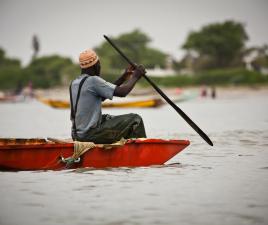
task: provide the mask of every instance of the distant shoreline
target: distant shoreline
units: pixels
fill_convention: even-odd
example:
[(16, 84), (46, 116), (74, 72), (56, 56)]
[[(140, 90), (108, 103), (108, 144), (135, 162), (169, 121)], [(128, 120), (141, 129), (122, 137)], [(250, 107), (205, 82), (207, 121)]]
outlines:
[[(256, 85), (252, 86), (215, 86), (216, 88), (216, 92), (218, 96), (238, 96), (246, 94), (246, 95), (257, 94), (267, 94), (268, 96), (268, 85)], [(48, 98), (63, 100), (68, 100), (69, 98), (69, 89), (68, 85), (63, 87), (58, 87), (47, 89), (36, 89), (35, 92), (36, 95)], [(162, 87), (161, 88), (167, 95), (170, 93), (174, 93), (174, 94), (180, 90), (184, 91), (188, 91), (201, 92), (202, 88), (206, 87), (208, 96), (209, 97), (211, 91), (211, 87), (209, 86), (194, 86), (190, 87), (177, 87), (179, 88), (171, 87), (170, 88)], [(129, 97), (150, 96), (156, 95), (157, 97), (158, 93), (152, 88), (148, 87), (145, 88), (141, 87), (137, 87), (132, 90), (132, 91), (129, 96)]]

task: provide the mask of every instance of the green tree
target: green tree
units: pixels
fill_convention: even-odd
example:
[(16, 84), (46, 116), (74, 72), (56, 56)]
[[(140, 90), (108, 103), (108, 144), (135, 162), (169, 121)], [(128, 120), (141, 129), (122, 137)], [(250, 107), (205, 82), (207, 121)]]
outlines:
[(259, 70), (263, 67), (268, 67), (268, 45), (262, 45), (264, 46), (252, 48), (251, 50), (254, 51), (254, 50), (257, 51), (258, 55), (257, 56), (253, 61), (252, 64), (255, 69)]
[(0, 48), (0, 89), (15, 89), (18, 84), (22, 82), (23, 78), (21, 64), (19, 60), (17, 59), (8, 58), (6, 55), (4, 50)]
[(5, 67), (15, 66), (16, 67), (21, 67), (21, 64), (19, 60), (18, 59), (14, 59), (6, 57), (5, 51), (1, 48), (0, 49), (0, 69), (4, 68)]
[(78, 65), (73, 63), (71, 59), (64, 57), (56, 55), (40, 57), (33, 60), (31, 62), (26, 68), (22, 68), (19, 60), (6, 57), (4, 50), (0, 48), (0, 89), (8, 89), (12, 90), (16, 89), (18, 85), (23, 86), (27, 84), (30, 80), (32, 82), (34, 87), (47, 88), (62, 84), (66, 85), (75, 77), (80, 73), (80, 69)]
[[(123, 52), (132, 60), (137, 63), (141, 63), (147, 68), (152, 68), (156, 65), (161, 67), (165, 67), (166, 59), (166, 54), (156, 49), (152, 48), (148, 46), (151, 40), (146, 34), (137, 29), (129, 33), (125, 33), (117, 37), (114, 37), (113, 39)], [(110, 44), (105, 41), (99, 46), (95, 48), (95, 49), (99, 56), (102, 64), (102, 68), (104, 71), (108, 71), (111, 69), (121, 69), (125, 67), (126, 63), (110, 45)]]
[(191, 32), (188, 36), (186, 41), (182, 47), (188, 51), (195, 50), (199, 55), (200, 59), (206, 58), (207, 59), (202, 61), (210, 62), (208, 63), (210, 64), (205, 67), (228, 67), (241, 63), (242, 59), (242, 52), (245, 46), (245, 42), (248, 40), (248, 36), (244, 28), (244, 25), (238, 22), (232, 21), (226, 21), (222, 23), (216, 23), (205, 26), (199, 31), (195, 32)]
[(34, 86), (36, 87), (40, 87), (45, 88), (52, 87), (57, 85), (61, 85), (62, 83), (67, 81), (71, 79), (79, 73), (79, 69), (78, 65), (75, 65), (69, 58), (63, 57), (57, 55), (53, 55), (51, 56), (46, 56), (37, 58), (34, 60), (25, 68), (24, 72), (28, 79), (32, 81)]

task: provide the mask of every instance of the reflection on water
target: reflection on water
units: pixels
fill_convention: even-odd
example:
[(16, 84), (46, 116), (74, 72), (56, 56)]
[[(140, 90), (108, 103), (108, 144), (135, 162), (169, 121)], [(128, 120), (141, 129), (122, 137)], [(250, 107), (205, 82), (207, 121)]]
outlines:
[[(168, 106), (158, 109), (135, 110), (127, 109), (121, 110), (117, 109), (105, 110), (105, 113), (118, 114), (132, 112), (140, 113), (144, 118), (147, 129), (148, 136), (175, 139), (191, 139), (191, 145), (165, 165), (135, 168), (111, 168), (99, 169), (89, 168), (63, 171), (9, 172), (0, 172), (0, 224), (23, 224), (27, 225), (44, 224), (123, 224), (221, 224), (268, 224), (268, 193), (267, 189), (268, 183), (268, 107), (267, 96), (257, 95), (249, 98), (246, 96), (232, 99), (206, 100), (199, 99), (181, 104), (181, 108), (208, 134), (216, 146), (210, 147)], [(34, 137), (69, 137), (69, 112), (51, 109), (36, 102), (21, 104), (0, 104), (0, 110), (1, 116), (0, 121), (1, 127), (0, 136)]]

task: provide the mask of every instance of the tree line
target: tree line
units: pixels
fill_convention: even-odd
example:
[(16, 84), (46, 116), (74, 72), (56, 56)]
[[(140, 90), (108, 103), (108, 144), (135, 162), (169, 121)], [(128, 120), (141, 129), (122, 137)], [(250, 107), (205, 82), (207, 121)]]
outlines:
[[(245, 66), (244, 57), (251, 52), (257, 50), (259, 53), (252, 62), (252, 67), (255, 71), (252, 79), (247, 78), (245, 83), (256, 82), (263, 82), (264, 78), (258, 73), (258, 69), (262, 67), (268, 67), (268, 47), (246, 48), (246, 43), (249, 38), (247, 33), (243, 24), (239, 22), (230, 20), (220, 23), (215, 23), (204, 26), (198, 31), (193, 31), (189, 33), (184, 43), (181, 47), (186, 51), (185, 56), (179, 61), (173, 60), (172, 65), (178, 74), (175, 78), (170, 79), (173, 85), (189, 84), (190, 85), (202, 83), (222, 83), (226, 82), (225, 76), (230, 77), (230, 82), (240, 82), (246, 79), (240, 76), (249, 73), (244, 70)], [(33, 36), (33, 45), (34, 53), (31, 61), (27, 66), (23, 67), (18, 59), (14, 59), (7, 57), (4, 50), (0, 48), (0, 89), (13, 89), (20, 85), (24, 85), (31, 81), (34, 87), (47, 88), (67, 84), (80, 73), (79, 66), (73, 62), (70, 58), (58, 55), (38, 56), (40, 45), (37, 36)], [(120, 48), (134, 61), (142, 64), (147, 68), (153, 68), (157, 66), (161, 68), (166, 68), (168, 54), (155, 48), (150, 47), (151, 38), (146, 34), (138, 29), (136, 29), (130, 32), (122, 34), (116, 37), (112, 37)], [(95, 49), (100, 58), (104, 77), (111, 81), (126, 65), (126, 64), (111, 47), (107, 42), (103, 41)], [(186, 68), (189, 73), (195, 74), (195, 76), (179, 76), (181, 71)], [(169, 82), (160, 77), (158, 81), (164, 85)], [(173, 81), (181, 82), (180, 84)]]

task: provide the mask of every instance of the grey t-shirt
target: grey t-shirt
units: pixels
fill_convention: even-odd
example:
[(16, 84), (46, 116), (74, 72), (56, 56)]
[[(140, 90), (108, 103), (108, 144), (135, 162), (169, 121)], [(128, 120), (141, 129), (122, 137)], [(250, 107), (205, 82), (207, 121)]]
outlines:
[[(95, 128), (100, 123), (101, 119), (102, 112), (101, 108), (102, 98), (112, 99), (116, 85), (108, 82), (98, 76), (88, 76), (83, 85), (81, 90), (80, 97), (78, 103), (76, 115), (75, 119), (76, 125), (77, 135), (82, 138), (87, 132), (91, 128)], [(81, 75), (72, 82), (72, 93), (73, 107), (75, 107), (76, 101), (79, 85), (81, 81), (86, 75)]]

